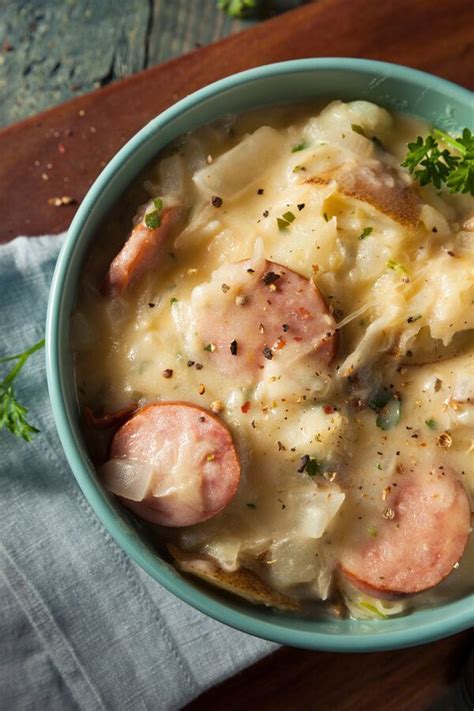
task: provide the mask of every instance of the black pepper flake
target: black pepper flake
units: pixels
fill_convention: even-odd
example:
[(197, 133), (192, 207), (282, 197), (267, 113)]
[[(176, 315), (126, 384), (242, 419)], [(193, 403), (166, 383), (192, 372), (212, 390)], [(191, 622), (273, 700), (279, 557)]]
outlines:
[(282, 276), (272, 271), (269, 271), (263, 276), (262, 281), (263, 281), (265, 285), (270, 285), (277, 281)]
[(155, 303), (149, 302), (148, 305), (150, 308), (154, 308), (155, 307)]
[(309, 455), (305, 455), (301, 457), (300, 461), (300, 465), (298, 469), (297, 468), (297, 473), (303, 473), (308, 463), (310, 458)]
[(266, 209), (263, 213), (263, 217), (265, 218), (268, 217), (269, 213), (268, 209), (267, 211)]
[(169, 368), (168, 368), (162, 371), (162, 373), (163, 377), (167, 379), (171, 378), (173, 375), (173, 370)]
[(273, 356), (271, 349), (267, 346), (265, 346), (263, 350), (263, 354), (266, 359), (270, 360), (274, 357)]
[(254, 273), (255, 271), (254, 269), (250, 268), (249, 267), (246, 271), (248, 272), (246, 273)]
[(305, 203), (300, 203), (302, 204), (297, 204), (297, 207), (300, 212), (305, 207)]
[(238, 345), (236, 340), (233, 340), (230, 345), (230, 351), (233, 356), (235, 356), (237, 355)]
[(262, 195), (264, 193), (264, 189), (263, 188), (259, 188), (257, 191), (258, 196), (259, 195)]
[(195, 361), (191, 360), (188, 360), (187, 363), (187, 367), (193, 367), (191, 366), (195, 365)]
[(286, 323), (282, 325), (282, 328), (283, 332), (288, 332), (289, 330), (289, 324), (286, 324)]
[(206, 418), (204, 416), (200, 416), (199, 419), (200, 422), (206, 422)]
[(218, 208), (222, 206), (223, 202), (222, 198), (218, 196), (213, 196), (211, 199), (211, 204), (216, 208)]
[(197, 370), (201, 370), (203, 367), (203, 365), (199, 363), (195, 363), (195, 367)]

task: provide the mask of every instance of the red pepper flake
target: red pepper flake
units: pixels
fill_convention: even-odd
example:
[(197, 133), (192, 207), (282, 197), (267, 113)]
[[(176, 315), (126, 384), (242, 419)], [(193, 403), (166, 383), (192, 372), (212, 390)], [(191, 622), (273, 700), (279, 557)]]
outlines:
[(301, 342), (303, 339), (300, 337), (294, 337), (294, 340), (297, 342)]
[(286, 345), (286, 341), (283, 338), (279, 337), (277, 341), (273, 344), (272, 348), (275, 350), (281, 350)]
[(66, 151), (66, 149), (63, 143), (59, 143), (58, 146), (58, 150), (60, 154), (64, 154)]
[(246, 401), (241, 407), (241, 411), (245, 414), (248, 412), (251, 406), (251, 405), (250, 401)]
[(326, 404), (323, 408), (325, 414), (331, 414), (335, 412), (335, 408), (330, 404)]

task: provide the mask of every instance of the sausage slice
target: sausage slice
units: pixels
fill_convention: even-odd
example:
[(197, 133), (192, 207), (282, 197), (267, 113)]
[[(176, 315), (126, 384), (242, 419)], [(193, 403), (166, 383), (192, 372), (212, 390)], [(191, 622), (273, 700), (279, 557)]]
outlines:
[(470, 503), (464, 487), (452, 471), (435, 469), (403, 474), (396, 488), (385, 503), (389, 518), (379, 517), (372, 529), (373, 536), (353, 536), (340, 557), (343, 574), (356, 586), (375, 595), (415, 593), (431, 588), (448, 576), (462, 555), (468, 540), (470, 531)]
[(113, 296), (123, 295), (129, 287), (146, 272), (156, 267), (162, 256), (174, 228), (182, 217), (182, 210), (176, 207), (164, 209), (161, 215), (161, 224), (155, 228), (148, 228), (143, 220), (134, 227), (129, 237), (120, 251), (113, 260), (106, 275), (105, 286), (105, 292)]
[(279, 365), (291, 368), (297, 359), (310, 354), (317, 365), (328, 366), (335, 353), (336, 343), (336, 324), (320, 292), (313, 282), (282, 265), (262, 259), (226, 264), (215, 271), (210, 282), (196, 288), (193, 293), (192, 306), (195, 328), (203, 349), (209, 352), (208, 361), (226, 376), (238, 378), (240, 382), (256, 380), (267, 362), (274, 359)]
[(105, 466), (103, 477), (105, 487), (120, 496), (123, 503), (140, 517), (150, 522), (167, 526), (187, 526), (209, 519), (226, 507), (236, 493), (240, 477), (240, 463), (230, 432), (220, 420), (202, 408), (186, 402), (167, 402), (144, 406), (116, 432), (112, 442), (109, 462)]

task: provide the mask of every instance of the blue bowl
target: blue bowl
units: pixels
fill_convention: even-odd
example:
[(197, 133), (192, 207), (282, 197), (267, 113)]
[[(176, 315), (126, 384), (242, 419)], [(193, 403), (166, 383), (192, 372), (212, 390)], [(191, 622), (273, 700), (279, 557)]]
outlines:
[(312, 619), (282, 614), (226, 596), (183, 577), (153, 549), (102, 488), (87, 453), (82, 437), (74, 391), (72, 358), (68, 343), (70, 313), (75, 301), (79, 277), (86, 253), (100, 223), (117, 199), (151, 159), (173, 139), (226, 113), (238, 113), (264, 104), (298, 102), (321, 98), (346, 100), (365, 99), (394, 110), (408, 113), (446, 130), (469, 126), (473, 128), (473, 98), (471, 92), (447, 81), (406, 67), (374, 61), (339, 58), (299, 60), (259, 67), (221, 80), (183, 99), (150, 122), (123, 147), (102, 172), (89, 191), (74, 218), (55, 270), (48, 307), (46, 339), (48, 384), (53, 411), (60, 438), (73, 473), (86, 498), (104, 526), (129, 556), (169, 591), (209, 616), (245, 632), (286, 645), (321, 650), (356, 652), (392, 649), (429, 642), (470, 627), (474, 622), (474, 594), (431, 609), (418, 610), (405, 617), (380, 621), (362, 621), (331, 619)]

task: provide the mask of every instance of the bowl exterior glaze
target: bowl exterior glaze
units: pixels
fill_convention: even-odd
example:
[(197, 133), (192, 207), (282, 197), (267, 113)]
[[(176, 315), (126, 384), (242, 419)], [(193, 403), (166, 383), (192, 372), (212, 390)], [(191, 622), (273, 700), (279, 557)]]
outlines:
[(472, 92), (428, 74), (397, 65), (365, 60), (330, 58), (298, 60), (260, 67), (223, 79), (183, 99), (150, 122), (125, 145), (105, 168), (85, 197), (72, 223), (56, 267), (49, 301), (46, 332), (48, 383), (53, 412), (61, 442), (74, 475), (89, 503), (104, 526), (129, 556), (169, 591), (209, 616), (245, 632), (283, 644), (318, 650), (357, 652), (392, 649), (425, 643), (470, 627), (474, 624), (474, 595), (430, 609), (419, 610), (406, 617), (384, 621), (322, 620), (291, 616), (255, 606), (203, 587), (181, 575), (159, 556), (102, 488), (86, 451), (81, 434), (73, 381), (72, 358), (69, 348), (69, 318), (75, 301), (78, 281), (86, 251), (100, 223), (116, 200), (155, 154), (176, 137), (225, 114), (236, 113), (267, 104), (338, 98), (344, 100), (367, 99), (393, 110), (409, 113), (446, 130), (468, 126), (474, 129), (474, 104)]

